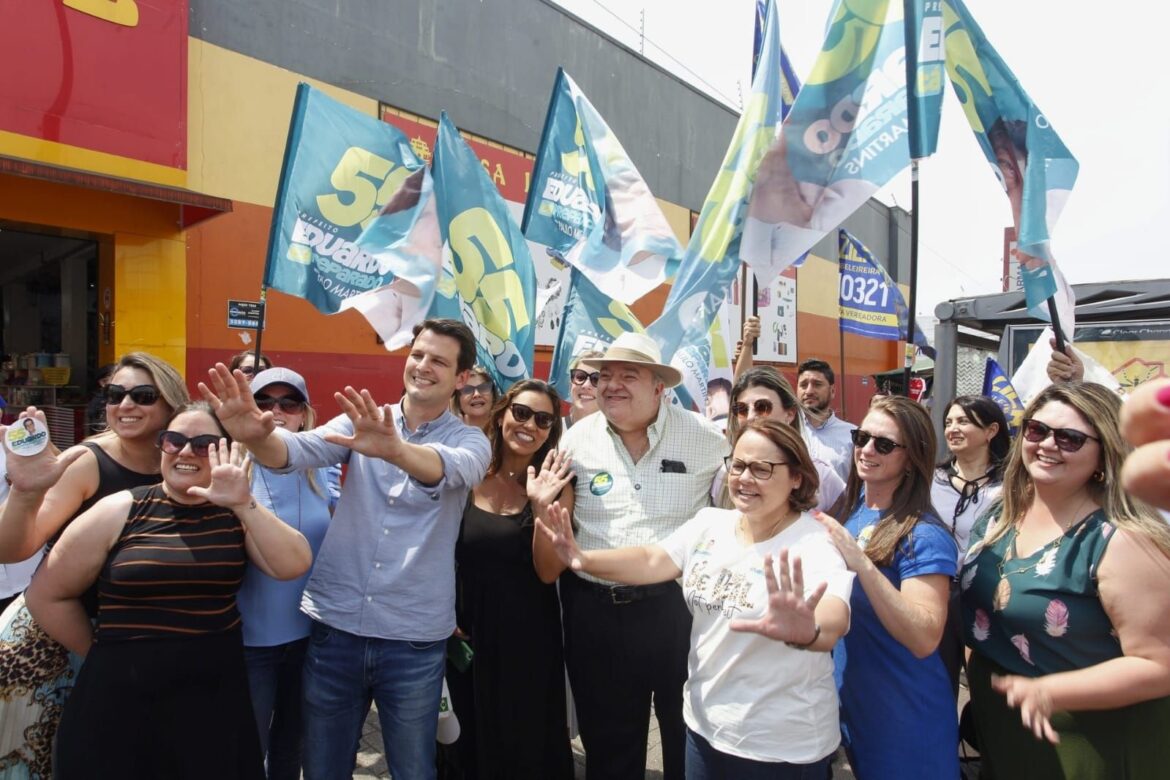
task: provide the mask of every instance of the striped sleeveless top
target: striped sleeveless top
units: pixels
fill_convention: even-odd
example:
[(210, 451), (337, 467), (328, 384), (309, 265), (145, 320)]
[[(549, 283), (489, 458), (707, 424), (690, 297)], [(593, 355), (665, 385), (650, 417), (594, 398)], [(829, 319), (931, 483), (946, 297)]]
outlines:
[(232, 511), (209, 503), (190, 505), (176, 503), (167, 497), (160, 484), (130, 490), (133, 501), (123, 532), (111, 550), (98, 578), (98, 615), (94, 641), (103, 642), (167, 638), (223, 633), (238, 628), (241, 622), (236, 599), (246, 565), (243, 527)]

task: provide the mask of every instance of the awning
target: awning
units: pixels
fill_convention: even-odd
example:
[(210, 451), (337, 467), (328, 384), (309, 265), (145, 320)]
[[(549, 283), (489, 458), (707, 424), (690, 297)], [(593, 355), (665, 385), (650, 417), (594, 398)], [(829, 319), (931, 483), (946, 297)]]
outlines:
[(212, 217), (232, 211), (232, 200), (202, 194), (179, 188), (146, 183), (47, 165), (20, 159), (0, 156), (0, 173), (29, 177), (74, 186), (176, 204), (179, 208), (179, 227), (185, 229)]

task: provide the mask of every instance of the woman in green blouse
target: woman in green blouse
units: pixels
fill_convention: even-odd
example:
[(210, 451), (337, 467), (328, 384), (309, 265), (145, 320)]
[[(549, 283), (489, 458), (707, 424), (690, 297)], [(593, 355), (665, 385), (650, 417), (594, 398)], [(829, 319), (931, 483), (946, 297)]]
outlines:
[(965, 640), (972, 650), (969, 672), (972, 703), (986, 778), (1136, 778), (1163, 777), (1170, 764), (1170, 625), (1170, 529), (1149, 508), (1123, 492), (1118, 474), (1129, 448), (1119, 433), (1119, 398), (1107, 388), (1089, 382), (1048, 386), (1029, 405), (1006, 467), (1001, 504), (991, 507), (986, 534), (969, 548), (960, 576)]

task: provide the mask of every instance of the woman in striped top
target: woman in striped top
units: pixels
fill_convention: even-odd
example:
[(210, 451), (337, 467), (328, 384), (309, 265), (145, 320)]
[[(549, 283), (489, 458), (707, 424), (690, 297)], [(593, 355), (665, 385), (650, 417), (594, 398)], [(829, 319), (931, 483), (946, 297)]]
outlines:
[[(118, 493), (103, 499), (69, 526), (40, 569), (26, 595), (30, 610), (49, 635), (86, 659), (58, 730), (57, 778), (116, 777), (263, 778), (263, 768), (249, 699), (236, 597), (247, 560), (274, 578), (289, 579), (304, 573), (312, 561), (305, 537), (254, 501), (238, 443), (230, 445), (216, 417), (204, 403), (181, 406), (159, 437), (163, 483)], [(94, 628), (86, 616), (79, 596), (96, 581), (98, 588), (98, 617)]]

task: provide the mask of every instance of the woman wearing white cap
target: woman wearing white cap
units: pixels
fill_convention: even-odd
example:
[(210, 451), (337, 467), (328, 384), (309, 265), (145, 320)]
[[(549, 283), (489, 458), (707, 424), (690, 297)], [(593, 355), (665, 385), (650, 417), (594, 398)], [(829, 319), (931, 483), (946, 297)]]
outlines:
[[(302, 669), (311, 621), (299, 610), (302, 593), (311, 571), (296, 579), (281, 581), (266, 575), (255, 566), (248, 567), (237, 598), (243, 622), (245, 657), (252, 702), (269, 780), (301, 777), (301, 685)], [(251, 490), (257, 501), (302, 533), (309, 542), (315, 560), (331, 518), (331, 486), (336, 482), (336, 468), (279, 473), (254, 463), (251, 475)], [(277, 426), (292, 431), (313, 429), (316, 419), (304, 378), (288, 368), (271, 368), (257, 373), (250, 386), (260, 411), (271, 413)]]

